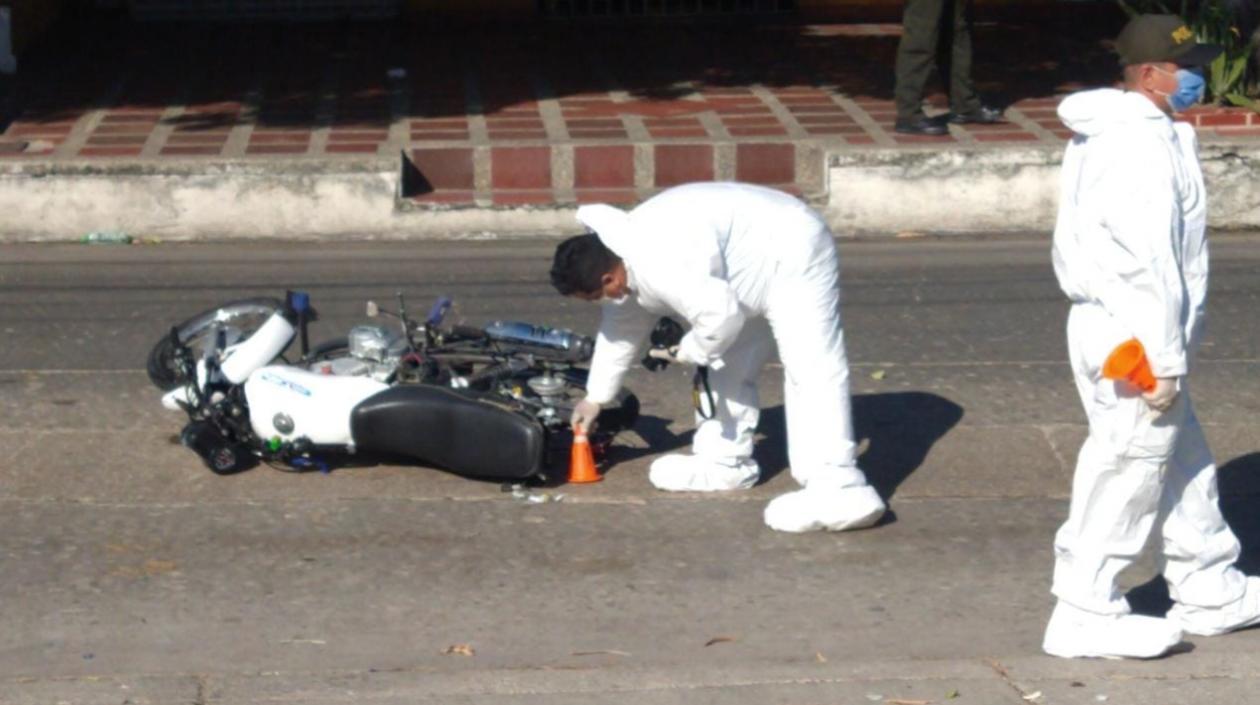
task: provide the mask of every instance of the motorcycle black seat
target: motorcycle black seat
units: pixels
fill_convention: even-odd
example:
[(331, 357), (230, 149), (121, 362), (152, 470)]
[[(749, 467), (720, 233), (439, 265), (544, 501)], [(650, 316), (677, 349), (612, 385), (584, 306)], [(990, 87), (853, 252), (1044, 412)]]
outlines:
[(542, 425), (531, 416), (506, 404), (503, 399), (470, 390), (424, 385), (403, 385), (383, 390), (357, 405), (351, 413), (351, 433), (357, 449), (361, 452), (402, 455), (470, 477), (503, 480), (526, 479), (539, 474), (543, 469), (546, 441)]

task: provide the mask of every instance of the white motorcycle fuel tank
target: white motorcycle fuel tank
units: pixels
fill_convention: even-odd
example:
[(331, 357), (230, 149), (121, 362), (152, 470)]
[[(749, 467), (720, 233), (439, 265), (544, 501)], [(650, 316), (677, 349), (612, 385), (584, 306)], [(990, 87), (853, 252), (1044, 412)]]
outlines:
[(280, 438), (287, 441), (304, 437), (317, 445), (332, 445), (353, 446), (350, 421), (352, 411), (361, 402), (389, 386), (368, 377), (325, 375), (287, 366), (267, 366), (253, 371), (244, 385), (253, 431), (261, 439)]

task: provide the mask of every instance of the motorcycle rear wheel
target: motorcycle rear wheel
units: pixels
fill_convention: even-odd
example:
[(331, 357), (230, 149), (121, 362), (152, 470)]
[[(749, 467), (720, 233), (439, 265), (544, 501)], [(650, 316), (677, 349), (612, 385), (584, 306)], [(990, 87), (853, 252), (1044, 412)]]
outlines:
[[(270, 297), (259, 297), (229, 302), (217, 307), (198, 313), (175, 327), (180, 343), (192, 349), (195, 357), (199, 357), (215, 342), (211, 338), (215, 330), (221, 327), (227, 332), (229, 345), (247, 339), (263, 325), (270, 316), (284, 307), (284, 302)], [(149, 354), (146, 367), (149, 380), (162, 391), (168, 391), (187, 383), (183, 373), (175, 363), (176, 348), (169, 333), (156, 342)]]

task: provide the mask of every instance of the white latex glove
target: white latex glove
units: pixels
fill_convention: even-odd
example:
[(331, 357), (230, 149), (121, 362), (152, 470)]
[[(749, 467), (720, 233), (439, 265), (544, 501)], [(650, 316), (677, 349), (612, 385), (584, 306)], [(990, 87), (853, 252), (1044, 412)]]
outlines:
[(680, 364), (680, 360), (676, 357), (679, 349), (679, 346), (672, 346), (667, 349), (652, 348), (648, 353), (649, 357), (671, 363), (676, 364)]
[(1155, 388), (1148, 392), (1143, 393), (1142, 397), (1151, 408), (1160, 412), (1165, 412), (1174, 404), (1179, 392), (1176, 378), (1157, 378)]
[(570, 424), (572, 427), (579, 428), (584, 432), (589, 434), (601, 410), (600, 404), (584, 399), (575, 404)]

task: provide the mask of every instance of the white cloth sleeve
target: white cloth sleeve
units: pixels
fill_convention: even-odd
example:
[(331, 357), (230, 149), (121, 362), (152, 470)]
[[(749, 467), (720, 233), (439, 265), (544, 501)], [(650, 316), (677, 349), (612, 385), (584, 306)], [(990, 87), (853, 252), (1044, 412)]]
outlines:
[(667, 304), (684, 317), (692, 327), (680, 342), (677, 357), (681, 362), (721, 369), (721, 357), (736, 339), (746, 320), (736, 294), (725, 280), (710, 276), (706, 276), (698, 280), (689, 281), (683, 286), (671, 287), (670, 291), (661, 293)]
[(625, 374), (637, 361), (658, 317), (631, 300), (619, 305), (603, 304), (601, 324), (597, 335), (587, 382), (587, 399), (595, 403), (606, 404), (614, 399), (621, 387)]
[(1101, 196), (1104, 210), (1104, 224), (1111, 236), (1101, 252), (1110, 274), (1096, 295), (1105, 309), (1132, 332), (1143, 345), (1153, 374), (1157, 377), (1180, 377), (1187, 371), (1186, 344), (1182, 320), (1185, 297), (1177, 249), (1180, 221), (1179, 200), (1170, 161), (1162, 154), (1147, 152), (1135, 155), (1131, 151), (1112, 161), (1100, 185), (1106, 190)]

